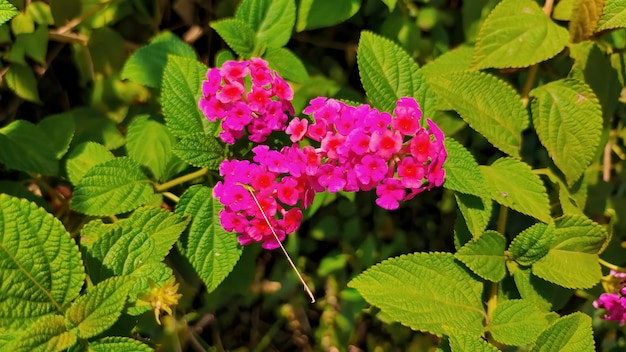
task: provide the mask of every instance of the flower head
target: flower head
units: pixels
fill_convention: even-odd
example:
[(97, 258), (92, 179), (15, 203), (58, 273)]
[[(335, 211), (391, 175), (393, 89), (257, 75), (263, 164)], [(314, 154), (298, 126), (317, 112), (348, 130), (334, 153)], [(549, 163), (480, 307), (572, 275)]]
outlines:
[(162, 286), (158, 286), (151, 279), (149, 292), (141, 296), (138, 302), (138, 305), (150, 305), (154, 312), (156, 321), (159, 325), (161, 324), (160, 317), (162, 311), (165, 311), (169, 316), (173, 314), (171, 306), (176, 305), (182, 296), (182, 294), (177, 293), (179, 284), (174, 282), (176, 278), (172, 277)]

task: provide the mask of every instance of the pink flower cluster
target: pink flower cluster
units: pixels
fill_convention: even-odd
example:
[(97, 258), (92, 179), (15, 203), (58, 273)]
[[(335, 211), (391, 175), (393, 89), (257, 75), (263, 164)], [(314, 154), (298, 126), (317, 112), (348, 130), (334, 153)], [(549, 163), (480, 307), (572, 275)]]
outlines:
[(209, 69), (206, 75), (207, 79), (202, 85), (202, 92), (203, 96), (199, 101), (199, 108), (210, 121), (214, 121), (218, 119), (222, 121), (222, 131), (219, 136), (225, 143), (234, 144), (235, 140), (242, 138), (246, 129), (250, 140), (256, 143), (262, 143), (272, 131), (284, 130), (288, 117), (287, 112), (293, 115), (294, 111), (291, 102), (293, 98), (293, 91), (287, 82), (276, 73), (270, 70), (266, 61), (258, 58), (254, 58), (249, 61), (228, 61), (223, 64), (221, 69), (215, 68)]
[(610, 275), (618, 281), (616, 292), (608, 293), (602, 293), (598, 299), (593, 302), (593, 306), (598, 309), (603, 309), (607, 312), (601, 317), (604, 319), (614, 321), (618, 321), (620, 326), (623, 326), (626, 322), (626, 273), (617, 272), (612, 270), (611, 271)]

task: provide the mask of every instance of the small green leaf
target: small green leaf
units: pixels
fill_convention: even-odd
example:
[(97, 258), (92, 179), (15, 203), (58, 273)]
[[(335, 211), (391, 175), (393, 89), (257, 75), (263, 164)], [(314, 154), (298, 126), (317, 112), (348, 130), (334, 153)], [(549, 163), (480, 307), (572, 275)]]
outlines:
[(0, 296), (2, 300), (0, 307), (0, 328), (10, 328), (17, 329), (25, 327), (39, 317), (55, 312), (62, 313), (63, 307), (77, 296), (83, 284), (84, 278), (83, 266), (78, 248), (65, 229), (61, 222), (43, 209), (38, 207), (33, 203), (0, 193), (0, 264), (2, 275), (0, 282)]
[(5, 351), (18, 352), (49, 351), (58, 352), (65, 351), (77, 343), (76, 331), (67, 331), (64, 317), (60, 315), (43, 316), (21, 332), (22, 334), (10, 342)]
[(455, 192), (456, 201), (460, 211), (465, 221), (465, 225), (472, 235), (473, 238), (479, 238), (485, 230), (491, 218), (493, 201), (488, 198), (482, 198), (472, 195)]
[(1, 25), (12, 19), (14, 17), (19, 14), (19, 13), (18, 9), (14, 6), (7, 0), (0, 0), (0, 25)]
[(398, 0), (382, 0), (382, 1), (388, 8), (391, 13), (395, 8), (397, 1)]
[(348, 286), (357, 289), (367, 302), (377, 307), (390, 318), (414, 329), (440, 335), (446, 333), (446, 328), (463, 329), (472, 336), (480, 336), (483, 331), (484, 312), (482, 298), (483, 284), (473, 276), (449, 253), (416, 253), (389, 259), (369, 269), (349, 282)]
[(549, 201), (545, 187), (538, 175), (532, 172), (531, 168), (528, 164), (512, 158), (500, 158), (494, 162), (491, 166), (480, 166), (487, 183), (491, 184), (491, 198), (500, 204), (522, 213), (533, 217), (546, 223), (551, 221)]
[(606, 0), (576, 0), (573, 6), (571, 18), (569, 25), (570, 42), (576, 43), (584, 41), (592, 37), (602, 14), (604, 5)]
[(626, 2), (622, 1), (607, 1), (604, 6), (602, 10), (602, 14), (599, 20), (597, 25), (596, 32), (600, 32), (606, 30), (618, 28), (626, 28)]
[(72, 145), (75, 146), (84, 142), (95, 142), (104, 145), (107, 149), (112, 150), (116, 149), (124, 145), (125, 141), (124, 137), (118, 129), (116, 124), (104, 114), (98, 110), (93, 108), (79, 108), (71, 110), (71, 113), (74, 117), (76, 129), (75, 137), (72, 141)]
[(25, 13), (19, 13), (11, 20), (10, 24), (12, 32), (16, 35), (20, 34), (31, 33), (35, 31), (35, 24), (32, 18)]
[(296, 26), (296, 32), (332, 26), (340, 23), (350, 18), (357, 13), (361, 6), (361, 0), (336, 1), (330, 0), (303, 0), (299, 2)]
[[(12, 51), (12, 55), (14, 50), (23, 50), (23, 53), (43, 65), (46, 65), (46, 57), (48, 45), (48, 26), (39, 26), (34, 32), (21, 34), (16, 35), (16, 39)], [(21, 60), (17, 61), (10, 60), (14, 62), (25, 63)]]
[(557, 167), (565, 174), (569, 185), (573, 184), (580, 176), (591, 162), (600, 141), (603, 123), (601, 107), (593, 91), (583, 82), (573, 79), (564, 79), (545, 84), (531, 91), (530, 95), (534, 98), (532, 102), (533, 120), (538, 135), (543, 145), (545, 146)]
[(462, 262), (475, 273), (485, 279), (494, 282), (498, 282), (503, 279), (506, 274), (506, 270), (504, 253), (506, 246), (506, 238), (495, 231), (487, 231), (477, 239), (466, 244), (455, 253), (455, 258)]
[(256, 35), (253, 29), (244, 21), (234, 18), (227, 18), (211, 22), (210, 25), (228, 45), (234, 52), (246, 59), (250, 58), (254, 53), (256, 42), (255, 37)]
[(513, 273), (514, 280), (521, 297), (525, 300), (533, 303), (545, 311), (555, 311), (561, 309), (568, 302), (574, 291), (546, 281), (532, 274), (531, 268), (518, 268)]
[(475, 69), (496, 68), (527, 67), (546, 60), (552, 58), (564, 49), (568, 42), (567, 31), (553, 22), (542, 10), (534, 0), (503, 0), (492, 11), (482, 25), (474, 51), (473, 65)]
[(495, 340), (506, 345), (519, 346), (526, 345), (535, 341), (542, 331), (548, 324), (544, 312), (531, 302), (516, 299), (502, 302), (498, 302), (497, 308), (493, 311), (493, 316), (487, 328)]
[(441, 103), (441, 108), (455, 110), (471, 127), (482, 135), (497, 148), (512, 156), (518, 156), (521, 142), (521, 132), (528, 126), (528, 114), (517, 92), (507, 83), (494, 76), (480, 72), (457, 72), (439, 76), (431, 81), (431, 86), (437, 97), (437, 101)]
[(538, 338), (531, 352), (593, 352), (595, 349), (593, 334), (591, 323), (591, 318), (583, 313), (577, 312), (572, 314), (562, 317), (552, 323)]
[[(499, 350), (494, 346), (490, 344), (481, 337), (474, 336), (461, 329), (450, 329), (447, 333), (449, 340), (451, 352), (499, 352)], [(437, 352), (441, 352), (446, 351), (441, 349), (441, 345), (437, 351)]]
[(51, 25), (55, 23), (52, 15), (50, 6), (46, 3), (42, 2), (30, 2), (26, 8), (26, 12), (34, 21), (36, 23), (40, 25), (45, 26)]
[(207, 287), (208, 292), (212, 291), (226, 278), (240, 258), (242, 251), (234, 233), (226, 232), (220, 224), (219, 213), (223, 207), (212, 195), (212, 189), (199, 185), (189, 187), (181, 197), (176, 207), (175, 214), (186, 215), (191, 215), (192, 219), (191, 225), (188, 231), (178, 243), (178, 247), (183, 255), (187, 258)]
[(372, 105), (380, 110), (390, 112), (394, 109), (398, 100), (402, 97), (414, 97), (419, 104), (425, 116), (433, 116), (436, 107), (435, 98), (418, 66), (415, 62), (403, 49), (393, 42), (370, 32), (364, 31), (361, 35), (357, 52), (357, 61), (363, 86)]
[(65, 314), (68, 321), (73, 327), (77, 327), (79, 337), (86, 339), (97, 335), (106, 330), (115, 323), (120, 316), (126, 302), (130, 284), (127, 277), (115, 277), (106, 280), (98, 284), (76, 299), (72, 304)]
[(39, 173), (46, 175), (54, 175), (58, 174), (58, 162), (53, 143), (41, 128), (25, 120), (15, 120), (4, 127), (0, 129), (0, 163), (5, 164), (7, 168), (28, 172)]
[(69, 154), (66, 163), (66, 170), (68, 177), (72, 184), (76, 185), (79, 181), (90, 168), (98, 164), (114, 159), (114, 155), (103, 145), (93, 142), (88, 142), (77, 145)]
[(38, 127), (48, 136), (53, 147), (53, 151), (54, 151), (58, 160), (68, 151), (70, 144), (75, 132), (75, 123), (73, 117), (69, 114), (63, 113), (61, 114), (52, 115), (45, 118), (38, 123)]
[(224, 160), (225, 154), (224, 148), (214, 137), (199, 133), (194, 134), (190, 134), (184, 137), (174, 146), (173, 151), (177, 156), (191, 165), (198, 167), (206, 167), (217, 171), (219, 164)]
[(574, 3), (578, 0), (560, 0), (553, 9), (552, 16), (555, 20), (562, 21), (570, 21), (572, 14)]
[(530, 265), (536, 262), (545, 256), (550, 249), (554, 234), (554, 227), (553, 222), (547, 225), (542, 223), (538, 223), (526, 229), (514, 238), (509, 247), (510, 259), (515, 261), (522, 265)]
[(193, 48), (181, 40), (175, 35), (170, 32), (165, 31), (153, 38), (150, 44), (141, 47), (131, 55), (125, 63), (121, 73), (121, 78), (130, 80), (144, 85), (149, 87), (160, 88), (162, 80), (163, 72), (166, 66), (168, 55), (183, 57), (191, 59), (196, 59), (196, 54)]
[(212, 133), (214, 126), (209, 123), (197, 106), (200, 95), (200, 88), (202, 83), (206, 78), (207, 67), (198, 61), (182, 57), (174, 56), (170, 55), (163, 73), (162, 92), (162, 108), (166, 121), (166, 125), (175, 136), (183, 138), (189, 134), (197, 133), (201, 132), (208, 135)]
[(128, 157), (119, 157), (91, 167), (77, 183), (71, 202), (71, 209), (88, 215), (103, 216), (125, 213), (147, 203), (154, 193), (153, 188), (137, 163)]
[(269, 63), (270, 67), (276, 70), (283, 78), (300, 83), (308, 81), (310, 78), (302, 61), (287, 48), (268, 48), (262, 57)]
[(447, 137), (444, 141), (445, 148), (448, 153), (448, 157), (444, 165), (446, 172), (446, 176), (444, 184), (444, 188), (463, 193), (474, 195), (480, 197), (487, 193), (487, 187), (483, 176), (472, 154), (462, 145), (451, 137)]
[(112, 351), (121, 352), (153, 352), (154, 350), (147, 345), (139, 341), (126, 337), (106, 337), (89, 342), (89, 351), (96, 352), (108, 352)]
[(37, 81), (33, 72), (28, 66), (17, 64), (12, 64), (4, 76), (4, 80), (6, 81), (8, 87), (16, 93), (19, 97), (32, 102), (39, 103), (40, 101), (37, 85)]
[(169, 131), (165, 126), (158, 122), (150, 119), (149, 115), (143, 115), (135, 118), (128, 127), (126, 149), (129, 156), (142, 165), (148, 167), (156, 179), (163, 180), (171, 155), (172, 146), (176, 141), (174, 137), (170, 135)]
[(244, 0), (237, 9), (235, 17), (247, 23), (256, 34), (256, 40), (260, 43), (264, 43), (267, 48), (280, 48), (287, 44), (290, 38), (296, 19), (296, 8), (294, 0)]

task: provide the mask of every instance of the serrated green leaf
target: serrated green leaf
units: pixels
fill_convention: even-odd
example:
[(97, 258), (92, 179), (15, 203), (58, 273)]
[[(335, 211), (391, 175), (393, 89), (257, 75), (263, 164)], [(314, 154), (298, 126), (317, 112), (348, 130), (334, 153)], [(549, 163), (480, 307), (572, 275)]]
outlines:
[(601, 108), (593, 91), (583, 82), (573, 79), (562, 79), (541, 86), (531, 91), (530, 96), (534, 98), (532, 102), (533, 122), (541, 142), (545, 146), (557, 167), (565, 174), (568, 184), (572, 185), (580, 176), (591, 162), (600, 141), (603, 122)]
[(220, 164), (224, 159), (224, 148), (214, 137), (205, 135), (200, 133), (195, 133), (184, 137), (173, 147), (173, 153), (189, 164), (198, 167), (206, 167), (210, 169), (217, 170)]
[(98, 164), (114, 159), (114, 155), (103, 145), (93, 142), (88, 142), (77, 145), (69, 154), (66, 163), (66, 170), (68, 177), (72, 184), (76, 185), (79, 181), (90, 168)]
[(227, 18), (211, 22), (210, 25), (228, 45), (233, 51), (245, 59), (250, 58), (254, 54), (256, 46), (256, 35), (253, 29), (244, 21), (234, 18)]
[(380, 110), (391, 112), (395, 107), (398, 100), (402, 97), (414, 97), (419, 104), (425, 116), (433, 116), (436, 105), (436, 100), (417, 64), (403, 49), (393, 42), (371, 32), (363, 31), (361, 35), (357, 52), (357, 60), (362, 83), (368, 97), (372, 105)]
[(554, 234), (550, 250), (543, 258), (533, 264), (532, 269), (533, 274), (543, 279), (567, 288), (589, 288), (595, 285), (602, 276), (600, 264), (598, 262), (598, 252), (607, 238), (607, 234), (603, 227), (583, 216), (569, 215), (556, 220)]
[(146, 86), (156, 88), (160, 88), (164, 70), (166, 66), (168, 55), (183, 57), (191, 59), (196, 59), (196, 54), (193, 48), (181, 40), (175, 35), (170, 32), (165, 31), (153, 38), (150, 44), (141, 47), (131, 55), (125, 63), (120, 75), (122, 79), (128, 79)]
[(607, 1), (602, 9), (602, 13), (598, 22), (597, 27), (594, 31), (598, 32), (611, 29), (620, 28), (626, 28), (626, 2), (622, 0)]
[(20, 64), (12, 64), (4, 76), (4, 79), (8, 87), (15, 92), (15, 94), (24, 99), (32, 102), (39, 103), (40, 101), (37, 85), (37, 81), (33, 72), (30, 67)]
[(586, 40), (592, 37), (597, 27), (598, 23), (603, 11), (605, 0), (576, 0), (573, 6), (570, 23), (569, 24), (569, 33), (571, 42), (576, 43)]
[(68, 321), (73, 327), (77, 327), (79, 337), (86, 339), (97, 335), (106, 330), (116, 322), (124, 308), (130, 286), (130, 282), (128, 277), (115, 277), (106, 280), (98, 284), (76, 299), (72, 304), (65, 314)]
[(0, 0), (0, 25), (1, 25), (12, 19), (14, 17), (19, 14), (19, 13), (18, 9), (14, 6), (7, 0)]
[(488, 187), (486, 186), (484, 178), (472, 154), (462, 145), (451, 137), (447, 137), (444, 141), (445, 148), (448, 153), (448, 157), (444, 165), (446, 172), (446, 179), (442, 187), (455, 191), (473, 195), (480, 197), (486, 195)]
[(58, 174), (58, 162), (53, 143), (41, 128), (25, 120), (15, 120), (4, 127), (0, 129), (0, 163), (5, 164), (7, 168), (46, 175), (54, 175)]
[(308, 81), (310, 78), (302, 61), (287, 48), (268, 48), (262, 57), (268, 62), (270, 67), (276, 70), (283, 78), (300, 83)]
[[(448, 331), (447, 335), (449, 336), (450, 350), (452, 352), (498, 352), (499, 350), (494, 346), (490, 344), (486, 341), (480, 337), (473, 336), (460, 329)], [(436, 352), (443, 352), (440, 347)]]
[(518, 156), (521, 142), (521, 132), (528, 126), (528, 115), (517, 92), (508, 84), (494, 76), (479, 72), (457, 72), (439, 76), (431, 82), (431, 86), (437, 97), (437, 101), (442, 103), (441, 108), (455, 110), (471, 127), (482, 135), (497, 148), (512, 156)]
[(554, 234), (554, 224), (552, 223), (548, 224), (538, 223), (525, 230), (516, 236), (509, 246), (510, 259), (515, 261), (522, 265), (529, 266), (545, 256), (550, 249)]
[(84, 274), (81, 258), (77, 247), (60, 221), (33, 203), (0, 193), (0, 296), (3, 302), (0, 306), (0, 328), (10, 328), (17, 329), (25, 327), (39, 317), (55, 312), (62, 313), (63, 307), (77, 296), (83, 284)]
[(487, 327), (491, 334), (495, 340), (506, 345), (519, 346), (525, 345), (533, 342), (548, 324), (545, 318), (545, 313), (532, 303), (524, 300), (507, 300), (509, 301), (499, 302), (493, 313), (492, 319)]
[(488, 224), (492, 214), (492, 210), (493, 200), (486, 198), (481, 198), (476, 196), (455, 192), (455, 196), (458, 207), (465, 221), (465, 224), (468, 230), (472, 235), (473, 238), (478, 238), (485, 230)]
[(73, 117), (69, 114), (63, 113), (49, 116), (45, 118), (38, 123), (38, 127), (47, 135), (50, 141), (57, 158), (60, 159), (68, 151), (70, 144), (75, 132), (75, 123)]
[(534, 0), (503, 0), (492, 11), (482, 25), (474, 51), (473, 64), (474, 69), (497, 68), (510, 68), (527, 67), (546, 60), (552, 58), (564, 49), (568, 42), (568, 35), (566, 30), (553, 22), (542, 10)]
[(503, 279), (506, 274), (505, 259), (504, 253), (506, 246), (506, 238), (497, 232), (489, 230), (485, 232), (477, 239), (466, 244), (456, 252), (455, 258), (462, 262), (476, 274), (485, 279), (494, 282), (498, 282)]
[(591, 352), (595, 351), (594, 341), (591, 323), (591, 318), (583, 313), (577, 312), (572, 314), (562, 317), (552, 323), (538, 338), (531, 352)]
[(296, 8), (294, 0), (244, 0), (237, 9), (235, 17), (247, 23), (256, 34), (256, 41), (259, 43), (264, 43), (267, 48), (280, 48), (287, 44), (290, 38), (296, 19)]
[(533, 217), (546, 223), (551, 221), (549, 201), (545, 187), (538, 175), (534, 174), (531, 168), (528, 164), (512, 158), (500, 158), (494, 162), (491, 166), (479, 166), (487, 182), (491, 185), (491, 198), (500, 204), (522, 213)]
[(202, 81), (206, 79), (207, 67), (195, 60), (170, 55), (163, 73), (162, 92), (162, 99), (161, 104), (166, 121), (166, 125), (175, 136), (182, 138), (189, 134), (198, 133), (211, 134), (214, 128), (203, 115), (201, 111), (197, 108)]
[(187, 233), (183, 235), (177, 245), (183, 255), (187, 258), (207, 287), (208, 292), (213, 291), (230, 273), (241, 256), (242, 251), (234, 233), (226, 232), (221, 226), (218, 214), (223, 207), (212, 195), (212, 189), (199, 185), (189, 187), (181, 197), (176, 207), (175, 214), (186, 215), (191, 215), (192, 219), (191, 225)]
[(17, 352), (49, 352), (58, 352), (65, 351), (77, 343), (76, 331), (67, 331), (64, 316), (57, 315), (43, 316), (26, 329), (6, 347), (6, 351)]
[(305, 30), (309, 30), (327, 27), (340, 23), (350, 18), (360, 10), (361, 0), (336, 1), (332, 0), (303, 0), (299, 2), (296, 26), (296, 31), (301, 32)]
[(77, 183), (70, 205), (71, 209), (88, 215), (103, 216), (125, 213), (147, 203), (154, 193), (153, 188), (137, 163), (128, 157), (119, 157), (91, 167)]
[(429, 62), (421, 68), (421, 69), (429, 84), (432, 79), (437, 79), (438, 76), (448, 74), (452, 72), (465, 71), (469, 70), (474, 52), (474, 48), (469, 46), (461, 46), (449, 51), (438, 57), (434, 60)]
[(89, 343), (89, 350), (93, 352), (108, 352), (112, 351), (119, 352), (150, 352), (154, 351), (151, 347), (139, 341), (126, 337), (106, 337), (90, 342)]
[(171, 155), (172, 146), (176, 141), (165, 126), (158, 122), (150, 119), (149, 115), (142, 115), (134, 119), (128, 127), (126, 148), (128, 155), (140, 164), (147, 167), (152, 173), (157, 180), (163, 180)]
[(546, 281), (532, 274), (531, 268), (519, 268), (513, 272), (514, 281), (521, 297), (525, 300), (533, 303), (545, 311), (558, 310), (564, 306), (572, 295), (574, 291)]
[(417, 253), (389, 259), (369, 269), (349, 282), (348, 286), (357, 289), (367, 302), (377, 307), (390, 318), (414, 329), (440, 335), (445, 333), (446, 327), (454, 329), (463, 329), (472, 336), (480, 336), (483, 331), (482, 321), (485, 314), (481, 297), (483, 289), (482, 283), (473, 276), (450, 253)]

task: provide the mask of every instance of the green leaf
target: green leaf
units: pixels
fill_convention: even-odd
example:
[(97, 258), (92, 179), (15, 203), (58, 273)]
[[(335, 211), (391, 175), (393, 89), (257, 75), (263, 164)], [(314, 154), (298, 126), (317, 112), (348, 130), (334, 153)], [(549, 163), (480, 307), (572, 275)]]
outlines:
[[(13, 51), (17, 50), (22, 51), (26, 55), (43, 65), (45, 65), (48, 43), (48, 26), (39, 26), (34, 32), (21, 34), (16, 35), (15, 42), (11, 53), (13, 56)], [(25, 64), (22, 58), (18, 59), (12, 57), (11, 61), (19, 63)]]
[(519, 346), (525, 345), (531, 343), (536, 340), (539, 335), (548, 324), (544, 312), (531, 302), (516, 299), (500, 302), (499, 301), (487, 328), (495, 340), (506, 345)]
[(308, 81), (310, 78), (302, 61), (287, 48), (268, 48), (262, 57), (268, 62), (270, 67), (276, 70), (283, 78), (300, 83)]
[(495, 68), (527, 67), (546, 60), (552, 58), (564, 49), (568, 42), (568, 35), (566, 30), (553, 22), (542, 10), (534, 0), (503, 0), (492, 11), (482, 25), (474, 51), (473, 65), (474, 69)]
[(597, 25), (596, 32), (612, 29), (619, 28), (626, 28), (626, 2), (622, 1), (607, 1), (602, 9), (602, 13)]
[(6, 126), (0, 129), (0, 162), (6, 165), (7, 168), (28, 172), (39, 173), (46, 175), (56, 175), (58, 172), (58, 162), (53, 143), (41, 128), (25, 120), (15, 120)]
[(598, 23), (603, 11), (605, 0), (577, 0), (574, 4), (572, 11), (571, 19), (569, 25), (570, 42), (576, 43), (584, 41), (592, 37), (597, 27)]
[(391, 13), (395, 8), (397, 1), (398, 0), (381, 0), (388, 8)]
[(66, 312), (65, 316), (72, 327), (77, 327), (79, 337), (86, 339), (97, 335), (105, 331), (115, 323), (119, 317), (125, 305), (130, 285), (127, 277), (114, 277), (101, 282), (74, 301), (70, 307)]
[(211, 22), (210, 25), (228, 45), (234, 52), (245, 59), (247, 59), (251, 57), (255, 51), (256, 40), (255, 39), (256, 34), (249, 24), (239, 19), (233, 18), (227, 18)]
[(330, 0), (303, 0), (299, 2), (296, 26), (296, 31), (299, 32), (336, 25), (350, 18), (357, 13), (361, 6), (361, 0), (336, 1)]
[(146, 305), (145, 301), (141, 301), (154, 285), (161, 287), (166, 284), (169, 280), (173, 280), (173, 270), (163, 262), (151, 261), (140, 266), (133, 271), (131, 275), (134, 279), (133, 285), (130, 290), (129, 294), (131, 305), (126, 308), (125, 313), (133, 316), (137, 316), (151, 310), (152, 309), (151, 305)]
[(246, 22), (256, 34), (256, 41), (259, 43), (264, 43), (267, 48), (280, 48), (287, 44), (290, 38), (295, 22), (296, 8), (294, 0), (244, 0), (238, 8), (235, 15), (236, 19)]
[(193, 48), (181, 40), (175, 35), (170, 32), (165, 31), (153, 38), (150, 44), (141, 47), (131, 55), (125, 63), (121, 73), (121, 79), (128, 79), (149, 87), (160, 88), (162, 80), (163, 72), (166, 66), (168, 55), (183, 57), (191, 59), (196, 59), (196, 54)]
[(487, 183), (491, 184), (491, 198), (500, 204), (522, 213), (533, 217), (546, 223), (551, 222), (549, 199), (545, 188), (539, 176), (534, 173), (528, 164), (512, 158), (500, 158), (494, 162), (491, 166), (480, 166)]
[(510, 259), (513, 260), (522, 265), (528, 266), (536, 262), (545, 256), (550, 249), (554, 234), (554, 227), (553, 222), (547, 225), (542, 223), (538, 223), (525, 230), (516, 236), (509, 246)]
[(19, 14), (19, 13), (18, 9), (14, 6), (7, 0), (0, 0), (0, 25), (1, 25), (12, 19), (15, 16)]
[(154, 193), (153, 188), (137, 163), (128, 157), (119, 157), (91, 167), (77, 183), (70, 205), (71, 209), (88, 215), (105, 216), (124, 213), (132, 210), (148, 202)]
[(481, 235), (478, 239), (472, 241), (464, 245), (454, 256), (462, 262), (476, 274), (485, 279), (494, 282), (498, 282), (502, 280), (506, 274), (505, 258), (504, 253), (506, 246), (506, 238), (497, 232), (490, 230)]
[(436, 79), (441, 75), (445, 75), (454, 72), (465, 71), (469, 70), (474, 52), (474, 48), (469, 46), (461, 46), (449, 51), (429, 62), (424, 66), (421, 69), (429, 84), (431, 80)]
[(69, 154), (66, 163), (66, 170), (68, 177), (72, 184), (76, 185), (79, 181), (90, 168), (98, 164), (114, 159), (114, 155), (103, 145), (93, 142), (88, 142), (77, 145)]
[[(498, 352), (499, 350), (494, 346), (490, 344), (486, 341), (480, 337), (474, 336), (460, 329), (452, 330), (451, 328), (448, 333), (451, 352)], [(437, 352), (441, 352), (441, 345), (437, 351)]]
[(419, 104), (425, 116), (433, 116), (436, 107), (435, 98), (425, 81), (424, 77), (415, 61), (400, 47), (393, 42), (371, 32), (363, 31), (361, 35), (357, 52), (357, 60), (362, 83), (372, 105), (380, 110), (390, 112), (394, 109), (398, 100), (402, 97), (414, 97)]
[(23, 331), (20, 336), (13, 340), (6, 348), (7, 351), (16, 352), (51, 351), (56, 352), (65, 351), (77, 343), (76, 331), (67, 331), (64, 317), (59, 315), (43, 316)]
[(10, 24), (11, 30), (15, 35), (27, 33), (31, 33), (35, 31), (35, 24), (32, 18), (25, 13), (18, 13), (12, 20)]
[(63, 307), (77, 296), (83, 284), (84, 278), (83, 264), (77, 247), (60, 221), (33, 203), (0, 193), (0, 296), (3, 302), (0, 306), (0, 328), (10, 328), (17, 329), (25, 327), (39, 317), (53, 313), (63, 313)]
[(521, 297), (525, 300), (533, 303), (545, 311), (555, 311), (563, 308), (573, 294), (573, 290), (565, 288), (555, 284), (546, 281), (532, 274), (531, 268), (518, 268), (513, 273), (514, 280)]
[(107, 149), (112, 150), (116, 149), (124, 145), (125, 141), (124, 137), (118, 129), (116, 124), (103, 113), (93, 108), (77, 108), (70, 111), (74, 117), (76, 129), (75, 137), (72, 141), (72, 145), (75, 146), (84, 142), (95, 142), (104, 145)]
[(437, 101), (442, 103), (442, 108), (455, 110), (471, 127), (482, 135), (497, 148), (512, 156), (518, 156), (521, 142), (521, 132), (528, 126), (528, 114), (518, 94), (510, 85), (494, 76), (479, 72), (457, 72), (440, 76), (431, 82), (431, 87), (437, 96)]
[(106, 337), (90, 342), (89, 343), (89, 351), (96, 352), (108, 352), (112, 351), (121, 352), (153, 352), (154, 350), (147, 345), (139, 341), (126, 337)]
[(53, 147), (57, 159), (60, 159), (68, 151), (70, 144), (75, 132), (75, 123), (73, 117), (69, 114), (63, 113), (61, 114), (52, 115), (45, 118), (38, 123), (38, 127), (47, 135)]
[(476, 196), (455, 192), (456, 201), (460, 211), (465, 221), (465, 225), (472, 235), (473, 238), (479, 238), (485, 230), (491, 218), (493, 201), (487, 198), (481, 198)]
[(32, 102), (39, 103), (40, 101), (37, 85), (37, 81), (33, 72), (28, 66), (17, 64), (12, 64), (4, 76), (4, 79), (8, 87), (15, 92), (15, 94), (24, 99)]
[(541, 86), (531, 91), (530, 96), (534, 98), (532, 102), (533, 122), (541, 142), (545, 146), (557, 167), (565, 174), (569, 185), (573, 184), (580, 176), (591, 162), (597, 147), (599, 145), (603, 122), (601, 108), (593, 91), (583, 82), (573, 79), (562, 79)]
[(484, 310), (482, 300), (483, 284), (473, 276), (450, 253), (415, 253), (389, 259), (369, 269), (349, 282), (348, 286), (357, 289), (367, 302), (377, 307), (390, 318), (414, 329), (440, 335), (445, 333), (446, 328), (463, 329), (472, 336), (480, 336), (483, 331)]
[(108, 27), (101, 27), (91, 31), (87, 48), (89, 50), (92, 67), (94, 73), (98, 73), (104, 76), (117, 75), (122, 68), (128, 56), (125, 47), (125, 41), (121, 34), (112, 28)]
[(168, 164), (171, 158), (171, 154), (172, 146), (176, 141), (165, 126), (158, 122), (150, 119), (149, 115), (143, 115), (135, 118), (128, 127), (126, 148), (128, 155), (140, 164), (149, 168), (156, 179), (162, 180), (167, 170)]
[(595, 351), (593, 334), (591, 323), (591, 318), (583, 313), (578, 312), (562, 317), (552, 323), (538, 338), (534, 347), (530, 352), (591, 352)]
[(570, 21), (572, 14), (574, 3), (578, 0), (560, 0), (553, 9), (552, 16), (555, 20), (562, 21)]
[(36, 23), (43, 26), (46, 26), (54, 24), (54, 20), (52, 16), (50, 5), (46, 3), (42, 2), (30, 2), (26, 8), (26, 12), (34, 21)]
[(487, 192), (487, 187), (483, 176), (472, 154), (462, 145), (451, 137), (447, 137), (444, 141), (445, 148), (448, 153), (448, 157), (444, 165), (446, 172), (446, 178), (443, 186), (447, 189), (468, 194), (474, 195), (479, 197), (484, 196)]
[(603, 227), (583, 216), (568, 215), (555, 221), (555, 229), (551, 247), (547, 255), (532, 265), (532, 273), (543, 279), (567, 288), (589, 288), (595, 285), (600, 279), (602, 275), (597, 253), (605, 242), (607, 234)]
[(205, 135), (201, 133), (197, 133), (193, 134), (190, 134), (184, 137), (174, 146), (173, 151), (180, 158), (191, 165), (198, 167), (206, 167), (210, 169), (217, 170), (220, 164), (225, 159), (225, 153), (224, 148), (214, 137)]
[(195, 60), (170, 55), (163, 73), (162, 94), (162, 99), (161, 103), (167, 126), (174, 135), (182, 139), (189, 134), (197, 133), (201, 132), (208, 135), (212, 132), (214, 127), (208, 121), (197, 107), (200, 94), (200, 88), (202, 83), (206, 78), (207, 67)]
[(212, 195), (212, 189), (200, 185), (196, 185), (189, 188), (185, 191), (176, 207), (175, 214), (186, 215), (191, 215), (192, 219), (191, 225), (188, 231), (178, 242), (178, 247), (183, 255), (187, 258), (207, 287), (208, 292), (213, 291), (230, 273), (241, 256), (242, 251), (234, 233), (226, 232), (220, 224), (218, 215), (223, 207)]

